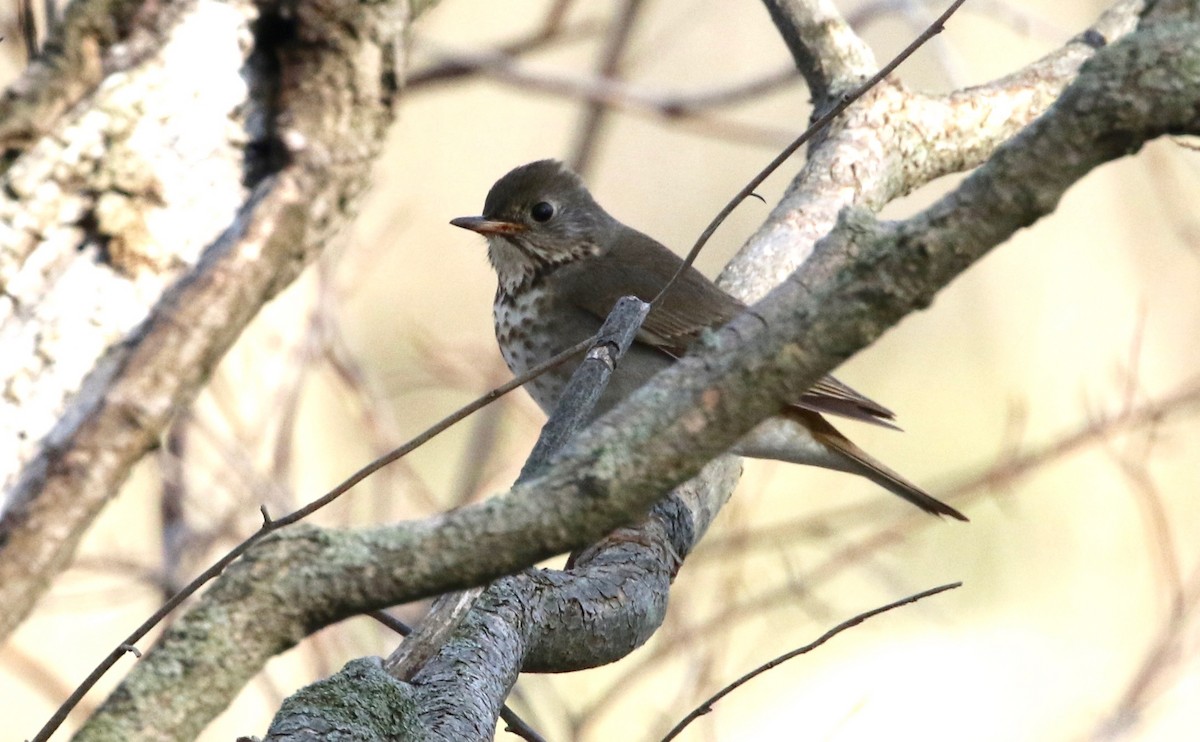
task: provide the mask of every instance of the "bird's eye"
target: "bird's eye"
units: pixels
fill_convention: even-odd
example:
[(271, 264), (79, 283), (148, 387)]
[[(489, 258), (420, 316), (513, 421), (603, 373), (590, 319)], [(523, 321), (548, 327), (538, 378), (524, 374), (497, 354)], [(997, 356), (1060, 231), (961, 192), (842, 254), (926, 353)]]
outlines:
[(535, 204), (531, 209), (531, 215), (534, 220), (538, 222), (546, 222), (554, 216), (555, 210), (554, 206), (550, 203), (542, 201)]

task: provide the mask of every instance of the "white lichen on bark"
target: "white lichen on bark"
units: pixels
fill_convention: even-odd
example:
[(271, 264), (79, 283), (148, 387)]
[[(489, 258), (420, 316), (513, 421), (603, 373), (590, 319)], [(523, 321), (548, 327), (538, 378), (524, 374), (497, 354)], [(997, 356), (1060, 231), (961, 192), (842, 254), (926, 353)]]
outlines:
[(0, 449), (12, 447), (0, 457), (0, 480), (6, 490), (62, 416), (86, 377), (109, 348), (129, 336), (171, 284), (199, 259), (205, 247), (229, 224), (246, 195), (242, 180), (247, 136), (243, 118), (248, 92), (242, 71), (251, 45), (249, 5), (199, 0), (179, 15), (156, 54), (104, 79), (91, 95), (53, 124), (10, 166), (0, 198), (0, 363)]

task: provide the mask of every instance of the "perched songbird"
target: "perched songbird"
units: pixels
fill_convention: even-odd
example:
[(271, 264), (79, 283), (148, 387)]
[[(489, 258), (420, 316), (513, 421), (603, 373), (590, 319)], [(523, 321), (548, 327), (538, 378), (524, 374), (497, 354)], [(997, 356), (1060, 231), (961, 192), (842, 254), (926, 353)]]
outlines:
[[(595, 334), (618, 298), (629, 294), (649, 302), (677, 271), (683, 260), (655, 240), (619, 222), (598, 205), (577, 175), (555, 160), (541, 160), (514, 169), (494, 184), (486, 198), (482, 216), (456, 218), (450, 223), (486, 236), (489, 258), (499, 280), (493, 310), (496, 337), (507, 365), (516, 375)], [(961, 513), (933, 497), (865, 453), (820, 415), (826, 413), (892, 427), (893, 413), (828, 375), (790, 406), (743, 437), (731, 451), (741, 455), (817, 466), (862, 475), (928, 512), (966, 520)], [(690, 266), (646, 319), (635, 343), (622, 359), (594, 413), (600, 415), (680, 357), (705, 329), (723, 326), (746, 307)], [(574, 368), (568, 362), (542, 375), (525, 386), (541, 408), (550, 414)]]

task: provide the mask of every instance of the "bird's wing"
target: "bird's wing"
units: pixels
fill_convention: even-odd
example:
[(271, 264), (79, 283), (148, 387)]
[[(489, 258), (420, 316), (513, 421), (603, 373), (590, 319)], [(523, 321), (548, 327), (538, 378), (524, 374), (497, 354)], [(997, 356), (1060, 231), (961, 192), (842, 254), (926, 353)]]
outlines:
[[(561, 268), (554, 274), (565, 296), (569, 296), (578, 307), (601, 319), (605, 318), (620, 297), (631, 294), (650, 302), (668, 282), (682, 263), (680, 258), (654, 239), (628, 228), (605, 254)], [(679, 357), (705, 329), (723, 326), (746, 307), (727, 294), (692, 267), (688, 267), (661, 302), (652, 309), (642, 326), (638, 340)]]
[[(645, 301), (651, 301), (675, 273), (682, 261), (666, 247), (642, 233), (629, 229), (605, 255), (560, 268), (556, 275), (565, 296), (570, 296), (577, 306), (603, 321), (621, 296), (632, 294)], [(746, 308), (744, 304), (727, 294), (694, 268), (688, 267), (664, 298), (648, 315), (639, 333), (638, 340), (676, 358), (681, 357), (704, 330), (723, 326)], [(796, 406), (816, 412), (825, 413), (896, 429), (893, 412), (830, 376), (825, 376), (801, 396)]]
[(897, 430), (901, 429), (893, 422), (896, 416), (894, 412), (841, 382), (828, 374), (802, 395), (797, 406), (816, 412), (821, 412)]

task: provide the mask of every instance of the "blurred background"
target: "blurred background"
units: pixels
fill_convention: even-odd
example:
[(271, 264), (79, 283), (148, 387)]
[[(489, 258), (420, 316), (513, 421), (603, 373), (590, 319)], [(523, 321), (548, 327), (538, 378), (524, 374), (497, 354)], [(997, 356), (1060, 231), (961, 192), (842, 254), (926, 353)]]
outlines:
[[(906, 433), (844, 425), (860, 445), (972, 517), (969, 525), (928, 518), (862, 479), (786, 465), (747, 461), (740, 489), (677, 578), (667, 623), (648, 644), (614, 666), (563, 676), (523, 676), (509, 703), (549, 740), (654, 739), (725, 683), (856, 614), (933, 585), (962, 579), (958, 590), (872, 620), (741, 688), (690, 728), (684, 739), (1168, 740), (1193, 738), (1200, 716), (1195, 609), (1200, 593), (1199, 499), (1200, 303), (1200, 155), (1189, 142), (1164, 140), (1091, 174), (1069, 192), (1056, 213), (1006, 243), (838, 372), (840, 378), (896, 410)], [(179, 586), (257, 526), (260, 502), (277, 514), (317, 497), (358, 468), (509, 377), (496, 349), (489, 317), (494, 284), (481, 238), (446, 224), (453, 217), (478, 213), (492, 181), (515, 165), (548, 156), (580, 163), (595, 196), (614, 215), (683, 253), (714, 214), (808, 119), (807, 93), (761, 3), (706, 0), (588, 2), (445, 0), (418, 21), (411, 39), (411, 83), (360, 219), (346, 236), (254, 322), (159, 454), (144, 461), (38, 610), (0, 654), (0, 697), (13, 738), (31, 734), (96, 662)], [(502, 491), (513, 481), (543, 418), (519, 391), (455, 427), (320, 514), (320, 524), (351, 525), (419, 518)], [(900, 73), (913, 88), (937, 93), (987, 81), (1031, 63), (1088, 26), (1105, 2), (971, 1)], [(201, 739), (261, 734), (284, 696), (357, 656), (389, 653), (396, 637), (365, 616), (322, 631), (270, 665)], [(883, 62), (909, 42), (943, 6), (911, 2), (838, 2)], [(769, 211), (751, 199), (735, 212), (700, 258), (699, 267), (712, 277)], [(25, 62), (13, 18), (6, 18), (0, 75), (11, 81)], [(910, 215), (954, 185), (950, 177), (887, 207), (889, 217)], [(624, 80), (601, 114), (582, 95), (606, 70)], [(758, 190), (772, 204), (800, 165), (795, 159)], [(731, 88), (744, 92), (719, 106), (702, 103)], [(425, 606), (406, 606), (397, 612), (415, 622)], [(77, 719), (104, 698), (102, 690), (85, 700)]]

